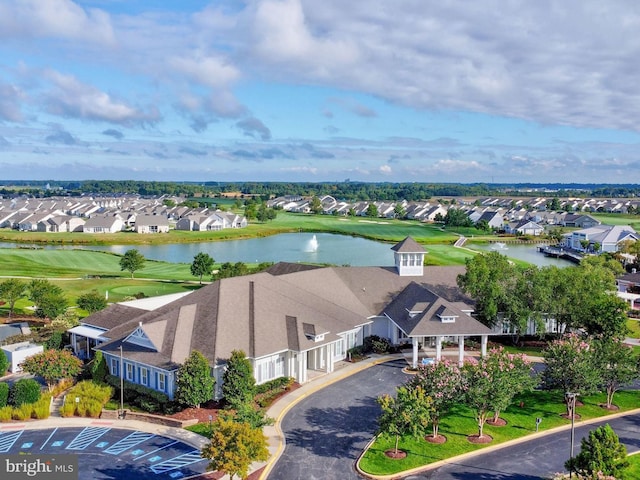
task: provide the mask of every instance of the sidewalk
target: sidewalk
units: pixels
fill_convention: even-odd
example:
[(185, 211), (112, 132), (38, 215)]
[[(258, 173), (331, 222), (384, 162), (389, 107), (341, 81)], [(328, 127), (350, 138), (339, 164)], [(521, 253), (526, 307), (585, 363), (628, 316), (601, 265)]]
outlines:
[(107, 426), (112, 428), (142, 431), (179, 440), (197, 449), (202, 449), (206, 443), (206, 439), (202, 436), (184, 429), (172, 427), (135, 420), (117, 420), (95, 418), (79, 417), (71, 417), (63, 418), (57, 414), (42, 420), (33, 420), (22, 422), (0, 423), (0, 434), (7, 431), (46, 429), (50, 428), (71, 427)]

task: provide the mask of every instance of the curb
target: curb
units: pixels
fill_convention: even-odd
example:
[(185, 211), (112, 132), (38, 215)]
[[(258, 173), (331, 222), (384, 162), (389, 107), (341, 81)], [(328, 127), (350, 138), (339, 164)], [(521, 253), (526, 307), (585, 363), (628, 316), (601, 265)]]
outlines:
[[(359, 456), (355, 464), (355, 468), (358, 473), (366, 478), (377, 480), (393, 480), (399, 478), (436, 469), (450, 463), (455, 463), (487, 453), (523, 443), (532, 440), (571, 429), (571, 425), (562, 425), (545, 431), (534, 433), (512, 440), (456, 456), (411, 469), (397, 472), (393, 474), (383, 475), (376, 475), (365, 472), (360, 467), (360, 462), (377, 437), (373, 437)], [(576, 422), (574, 426), (579, 427), (626, 416), (640, 414), (640, 408), (632, 410), (598, 417), (583, 421)]]

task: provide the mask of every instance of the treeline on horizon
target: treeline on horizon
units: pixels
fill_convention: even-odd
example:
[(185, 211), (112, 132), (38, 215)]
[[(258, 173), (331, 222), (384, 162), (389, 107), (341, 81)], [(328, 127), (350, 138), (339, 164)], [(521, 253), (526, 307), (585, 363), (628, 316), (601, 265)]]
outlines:
[(640, 195), (640, 184), (583, 184), (539, 183), (535, 184), (433, 183), (408, 182), (404, 183), (346, 181), (342, 182), (302, 182), (296, 183), (280, 182), (174, 182), (119, 180), (56, 181), (0, 180), (0, 195), (11, 196), (18, 194), (25, 194), (42, 197), (63, 195), (78, 196), (85, 194), (136, 194), (146, 196), (171, 195), (188, 197), (197, 195), (214, 196), (238, 192), (242, 195), (258, 195), (264, 199), (283, 196), (314, 196), (331, 195), (339, 200), (354, 201), (395, 201), (399, 200), (416, 201), (427, 200), (431, 198), (471, 196), (475, 197), (488, 196), (528, 197), (532, 196), (559, 197), (634, 197)]

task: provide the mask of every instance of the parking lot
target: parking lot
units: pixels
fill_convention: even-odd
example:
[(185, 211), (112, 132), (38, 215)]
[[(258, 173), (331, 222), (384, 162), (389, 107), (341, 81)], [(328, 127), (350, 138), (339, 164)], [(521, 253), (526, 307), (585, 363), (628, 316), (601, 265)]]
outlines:
[(139, 479), (151, 478), (159, 480), (186, 478), (206, 472), (207, 460), (200, 457), (200, 450), (181, 441), (152, 433), (111, 427), (109, 422), (96, 421), (91, 425), (83, 427), (62, 427), (32, 430), (20, 429), (0, 431), (0, 454), (78, 454), (79, 479)]

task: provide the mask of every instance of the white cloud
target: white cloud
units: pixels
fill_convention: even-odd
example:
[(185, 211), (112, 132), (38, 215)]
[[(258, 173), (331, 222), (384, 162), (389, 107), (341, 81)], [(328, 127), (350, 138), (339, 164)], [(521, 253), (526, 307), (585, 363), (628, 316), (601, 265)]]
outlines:
[(392, 169), (391, 166), (387, 165), (383, 165), (379, 167), (380, 174), (381, 173), (387, 175), (392, 173)]
[(160, 113), (152, 107), (145, 112), (113, 98), (108, 94), (92, 86), (83, 83), (73, 76), (63, 74), (53, 70), (45, 71), (45, 76), (52, 84), (54, 88), (45, 94), (45, 100), (47, 111), (56, 115), (125, 124), (134, 124), (159, 121)]
[(114, 39), (114, 34), (109, 14), (100, 9), (85, 9), (70, 0), (18, 0), (16, 1), (5, 1), (0, 4), (0, 37), (55, 37), (74, 40), (87, 40), (100, 43), (112, 43)]

